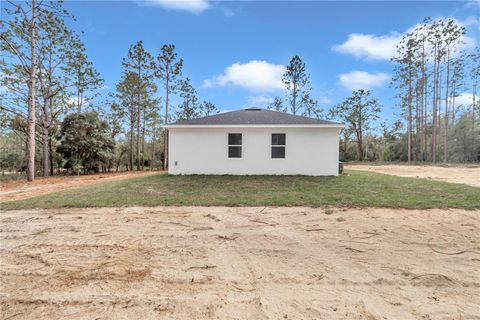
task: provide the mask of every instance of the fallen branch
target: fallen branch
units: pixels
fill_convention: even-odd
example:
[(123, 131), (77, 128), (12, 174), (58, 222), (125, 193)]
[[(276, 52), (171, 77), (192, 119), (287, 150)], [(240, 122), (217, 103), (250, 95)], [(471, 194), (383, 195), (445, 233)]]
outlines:
[(230, 241), (234, 240), (239, 236), (235, 236), (229, 237), (230, 236), (217, 235), (217, 238), (224, 240), (228, 240)]
[(363, 232), (366, 234), (370, 234), (369, 236), (361, 237), (357, 236), (353, 237), (351, 236), (348, 230), (346, 232), (350, 239), (367, 239), (371, 238), (375, 236), (381, 235), (380, 233), (372, 232)]
[(270, 223), (256, 219), (252, 219), (254, 220), (249, 220), (249, 221), (263, 224), (271, 226), (275, 226), (278, 224), (276, 223)]
[(353, 252), (363, 253), (367, 251), (371, 250), (373, 249), (362, 250), (356, 249), (349, 247), (345, 247), (346, 250), (349, 250)]
[(186, 271), (194, 269), (210, 269), (218, 267), (215, 265), (206, 265), (204, 266), (194, 266), (190, 267), (185, 270)]
[(306, 229), (307, 232), (316, 231), (323, 231), (326, 229), (322, 228), (313, 228), (311, 229)]
[(238, 290), (243, 291), (251, 292), (256, 290), (255, 288), (249, 289), (242, 288), (238, 286), (232, 284), (232, 286)]
[(188, 231), (187, 232), (187, 233), (195, 231), (202, 231), (209, 230), (213, 230), (213, 227), (196, 227)]

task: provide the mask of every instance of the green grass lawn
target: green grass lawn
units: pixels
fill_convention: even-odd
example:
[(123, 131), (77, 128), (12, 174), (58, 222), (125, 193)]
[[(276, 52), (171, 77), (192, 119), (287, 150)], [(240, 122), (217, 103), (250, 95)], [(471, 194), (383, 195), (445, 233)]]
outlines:
[(337, 206), (414, 208), (455, 208), (480, 209), (480, 188), (463, 185), (420, 179), (399, 177), (360, 171), (347, 171), (344, 175), (337, 177), (275, 176), (169, 176), (165, 174), (150, 175), (126, 180), (107, 182), (59, 192), (24, 200), (8, 202), (1, 205), (3, 210), (34, 208), (145, 206), (182, 206), (186, 205), (197, 206), (310, 206), (315, 207), (328, 205)]

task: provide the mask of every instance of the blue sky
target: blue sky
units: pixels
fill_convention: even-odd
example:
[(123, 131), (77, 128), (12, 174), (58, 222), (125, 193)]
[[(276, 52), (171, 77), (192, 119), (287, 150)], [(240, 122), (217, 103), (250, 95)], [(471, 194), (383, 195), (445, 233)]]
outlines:
[(469, 44), (478, 43), (480, 38), (480, 2), (412, 1), (329, 2), (325, 1), (226, 1), (186, 0), (179, 2), (163, 0), (138, 1), (68, 1), (65, 5), (78, 20), (71, 24), (74, 29), (85, 32), (83, 37), (89, 56), (104, 78), (106, 85), (105, 92), (113, 90), (121, 75), (121, 62), (131, 44), (143, 39), (146, 48), (156, 55), (164, 43), (175, 43), (179, 56), (184, 59), (184, 76), (188, 76), (196, 88), (200, 99), (212, 101), (222, 110), (232, 110), (253, 105), (262, 106), (276, 95), (283, 96), (279, 81), (283, 66), (287, 64), (292, 56), (297, 54), (305, 61), (314, 90), (314, 95), (325, 110), (339, 102), (359, 86), (371, 88), (384, 107), (384, 117), (392, 121), (399, 113), (395, 106), (394, 91), (389, 88), (389, 78), (392, 73), (392, 65), (388, 60), (394, 44), (402, 34), (427, 17), (452, 17), (467, 27)]

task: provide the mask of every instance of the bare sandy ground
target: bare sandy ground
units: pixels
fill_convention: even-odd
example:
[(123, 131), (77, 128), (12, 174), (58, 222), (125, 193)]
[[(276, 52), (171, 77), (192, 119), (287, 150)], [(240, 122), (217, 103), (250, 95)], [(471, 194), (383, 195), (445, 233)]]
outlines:
[(355, 165), (346, 165), (346, 169), (368, 171), (405, 177), (411, 177), (424, 178), (448, 182), (465, 184), (480, 187), (480, 167), (471, 168), (469, 167), (446, 167), (432, 166), (410, 165)]
[(77, 176), (55, 176), (46, 178), (40, 177), (36, 178), (33, 183), (23, 180), (3, 181), (0, 190), (0, 202), (25, 199), (67, 189), (79, 187), (84, 185), (98, 183), (108, 181), (126, 179), (154, 173), (158, 173), (158, 171), (134, 171), (130, 172), (117, 172), (97, 174)]
[(480, 211), (445, 210), (335, 209), (331, 212), (308, 208), (233, 208), (159, 207), (155, 208), (112, 208), (9, 211), (1, 213), (0, 254), (0, 310), (2, 319), (367, 319), (480, 319)]

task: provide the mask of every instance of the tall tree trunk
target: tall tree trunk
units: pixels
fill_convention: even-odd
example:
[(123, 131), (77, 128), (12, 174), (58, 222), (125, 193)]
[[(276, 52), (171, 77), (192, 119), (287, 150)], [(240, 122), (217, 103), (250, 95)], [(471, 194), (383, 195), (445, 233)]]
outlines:
[(150, 170), (154, 170), (155, 158), (155, 127), (153, 124), (152, 129), (152, 152), (150, 166)]
[(360, 133), (357, 138), (357, 149), (359, 161), (363, 161), (363, 139)]
[(472, 91), (472, 146), (475, 145), (475, 117), (476, 99), (477, 80), (476, 77), (473, 82)]
[(423, 125), (422, 123), (423, 129), (423, 148), (424, 152), (423, 157), (423, 161), (427, 161), (428, 157), (428, 142), (427, 129), (428, 123), (427, 125), (428, 117), (428, 112), (427, 114), (428, 106), (428, 79), (426, 75), (425, 74), (424, 83), (424, 93), (423, 91), (424, 96), (424, 100), (423, 105), (424, 105), (423, 112)]
[(77, 112), (80, 113), (81, 113), (82, 101), (81, 103), (80, 93), (80, 89), (79, 91), (77, 86)]
[(54, 171), (53, 154), (52, 138), (50, 135), (49, 140), (49, 151), (50, 169), (50, 175), (52, 176), (54, 175)]
[(140, 98), (138, 97), (137, 117), (137, 127), (136, 146), (136, 153), (137, 167), (137, 171), (140, 171), (140, 165), (141, 167), (140, 160), (140, 121), (141, 117), (140, 102)]
[(448, 125), (449, 121), (448, 108), (449, 89), (450, 73), (450, 50), (448, 47), (447, 52), (447, 64), (446, 79), (445, 100), (444, 131), (444, 157), (443, 161), (445, 164), (448, 160)]
[(348, 134), (345, 128), (344, 130), (343, 128), (344, 132), (343, 147), (344, 155), (346, 155), (348, 140)]
[(138, 82), (137, 103), (138, 103), (137, 110), (137, 138), (136, 151), (137, 167), (137, 171), (140, 171), (142, 165), (140, 161), (140, 139), (141, 125), (140, 127), (141, 121), (141, 110), (142, 112), (141, 103), (141, 94), (142, 86), (141, 67), (139, 62), (138, 67)]
[(420, 133), (420, 90), (418, 80), (415, 83), (415, 132), (414, 147), (415, 145), (413, 156), (414, 160), (418, 160), (420, 157), (420, 138), (421, 140)]
[(433, 103), (432, 118), (433, 116), (432, 125), (432, 162), (434, 163), (436, 162), (437, 132), (437, 106), (438, 100), (437, 102), (438, 92), (438, 80), (439, 62), (437, 58), (437, 48), (438, 44), (435, 44), (434, 65), (434, 82)]
[(293, 84), (292, 105), (292, 111), (293, 115), (296, 115), (296, 107), (297, 91), (296, 83), (295, 80)]
[(456, 82), (454, 79), (452, 83), (451, 101), (451, 122), (452, 128), (455, 124), (456, 111), (455, 108), (455, 102), (456, 86)]
[(362, 109), (362, 101), (360, 96), (359, 101), (359, 112), (357, 136), (359, 157), (359, 161), (363, 161), (363, 132), (362, 128), (363, 124), (362, 117), (363, 110)]
[(31, 63), (28, 87), (29, 92), (28, 103), (28, 124), (27, 147), (27, 181), (33, 181), (35, 176), (35, 125), (36, 121), (35, 102), (35, 87), (36, 63), (36, 5), (37, 7), (36, 0), (32, 0), (31, 15), (31, 38), (30, 42), (31, 50)]
[[(164, 154), (163, 169), (167, 171), (168, 165), (168, 129), (165, 128), (164, 135)], [(166, 78), (166, 86), (165, 84), (166, 92), (166, 96), (165, 115), (165, 124), (168, 124), (168, 118), (169, 98), (169, 76), (167, 73)]]
[(130, 142), (129, 159), (130, 171), (134, 171), (134, 140), (135, 120), (135, 115), (136, 117), (135, 110), (135, 101), (133, 93), (130, 97), (130, 105), (129, 109), (130, 113)]
[(427, 113), (426, 115), (427, 105), (427, 99), (428, 85), (426, 72), (425, 51), (425, 35), (422, 40), (422, 91), (421, 89), (422, 96), (422, 100), (421, 121), (420, 119), (421, 125), (421, 160), (424, 161), (426, 160), (427, 147), (426, 126), (426, 121)]
[(144, 169), (145, 157), (145, 135), (146, 117), (146, 109), (144, 105), (143, 108), (143, 115), (142, 134), (142, 139), (141, 158), (142, 162), (141, 164), (142, 172), (145, 168)]
[(49, 121), (50, 123), (49, 114), (49, 104), (50, 98), (44, 98), (43, 104), (43, 108), (42, 131), (42, 154), (43, 174), (44, 178), (49, 176), (49, 163), (50, 159), (49, 154)]
[(408, 122), (407, 127), (408, 125), (407, 132), (407, 146), (408, 150), (407, 151), (407, 160), (409, 164), (411, 162), (412, 154), (412, 92), (411, 77), (409, 80), (409, 91), (407, 99), (408, 117)]
[(133, 171), (134, 167), (134, 154), (133, 156), (134, 148), (134, 121), (132, 118), (130, 128), (130, 141), (129, 160), (130, 170)]

